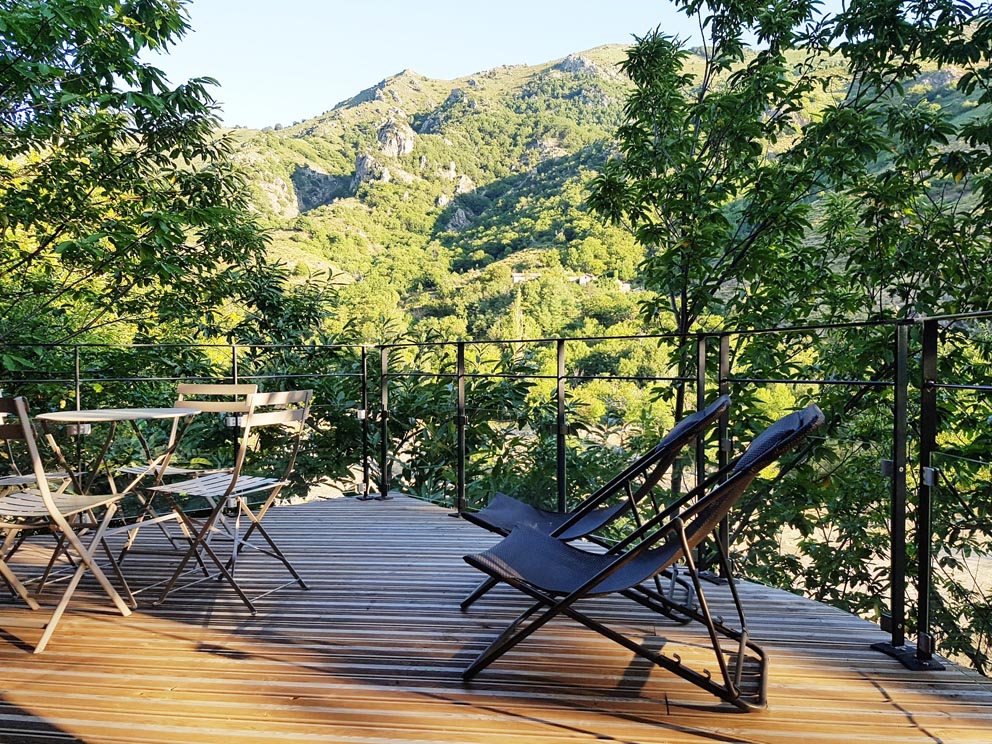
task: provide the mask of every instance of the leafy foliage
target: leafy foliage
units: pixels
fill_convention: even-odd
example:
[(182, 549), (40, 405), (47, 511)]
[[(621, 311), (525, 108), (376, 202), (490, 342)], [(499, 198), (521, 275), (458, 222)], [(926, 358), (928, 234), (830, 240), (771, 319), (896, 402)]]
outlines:
[[(729, 0), (712, 3), (679, 2), (682, 11), (699, 15), (707, 35), (700, 68), (682, 42), (654, 31), (639, 39), (622, 65), (634, 84), (617, 137), (619, 152), (594, 180), (590, 204), (607, 219), (630, 230), (647, 250), (641, 269), (645, 285), (658, 293), (645, 306), (653, 318), (668, 318), (682, 336), (718, 324), (738, 329), (859, 321), (868, 323), (859, 331), (841, 327), (768, 336), (732, 335), (731, 366), (735, 377), (852, 380), (852, 384), (815, 390), (798, 384), (779, 391), (735, 389), (736, 418), (749, 426), (735, 434), (746, 441), (766, 413), (814, 398), (829, 412), (827, 435), (802, 451), (803, 469), (784, 480), (791, 463), (745, 500), (732, 526), (742, 541), (741, 563), (753, 575), (872, 616), (885, 612), (879, 599), (887, 589), (887, 486), (877, 475), (877, 460), (888, 455), (873, 443), (890, 441), (890, 399), (867, 386), (893, 377), (892, 329), (872, 322), (987, 309), (990, 305), (987, 114), (990, 47), (988, 10), (964, 3), (856, 2), (834, 13), (822, 13), (817, 3), (775, 3), (768, 7)], [(943, 635), (947, 651), (965, 654), (986, 670), (983, 600), (946, 581), (936, 627), (974, 623), (976, 627)], [(953, 530), (938, 533), (937, 556), (956, 556), (974, 549), (975, 532), (965, 538)], [(958, 84), (957, 96), (933, 95), (928, 83), (940, 74)], [(944, 421), (967, 421), (964, 411), (951, 407)], [(679, 371), (690, 374), (695, 361), (683, 356)], [(761, 40), (758, 52), (744, 46), (750, 36)]]
[(217, 135), (210, 78), (198, 78), (173, 88), (159, 70), (140, 59), (143, 52), (166, 49), (187, 30), (182, 3), (172, 0), (122, 4), (105, 0), (29, 2), (0, 4), (3, 39), (0, 86), (0, 273), (3, 277), (0, 306), (0, 337), (9, 340), (66, 341), (103, 328), (102, 337), (114, 340), (114, 329), (146, 331), (160, 324), (211, 325), (211, 314), (237, 292), (249, 268), (264, 260), (265, 241), (249, 211), (244, 179), (229, 161), (230, 141)]

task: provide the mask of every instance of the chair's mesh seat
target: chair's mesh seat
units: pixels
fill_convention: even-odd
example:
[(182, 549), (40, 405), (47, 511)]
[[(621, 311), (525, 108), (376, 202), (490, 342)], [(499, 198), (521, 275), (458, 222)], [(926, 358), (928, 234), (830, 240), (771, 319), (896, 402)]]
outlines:
[(756, 467), (761, 470), (786, 450), (793, 448), (804, 437), (824, 420), (823, 413), (815, 406), (810, 406), (802, 410), (794, 412), (780, 419), (760, 433), (751, 443), (734, 468), (735, 472), (747, 471)]
[[(553, 594), (562, 595), (572, 593), (618, 557), (603, 553), (593, 553), (577, 548), (528, 526), (523, 526), (515, 529), (498, 544), (481, 553), (466, 556), (465, 560), (471, 564), (502, 577), (520, 580)], [(676, 543), (667, 543), (655, 549), (641, 551), (636, 557), (594, 587), (588, 594), (593, 595), (612, 593), (633, 587), (650, 578), (670, 565), (678, 555), (679, 549)]]
[[(474, 521), (484, 522), (495, 531), (508, 533), (518, 526), (530, 526), (550, 534), (571, 518), (572, 514), (544, 510), (501, 493), (496, 493), (488, 505), (477, 513), (472, 515)], [(559, 537), (566, 540), (586, 535), (607, 523), (629, 507), (629, 502), (622, 502), (590, 512)]]
[[(589, 552), (573, 547), (532, 525), (523, 525), (512, 530), (508, 536), (487, 551), (464, 557), (467, 562), (494, 576), (526, 582), (551, 594), (569, 594), (609, 566), (616, 556)], [(823, 414), (815, 405), (782, 418), (755, 438), (735, 467), (732, 476), (695, 504), (688, 505), (682, 513), (686, 520), (685, 531), (690, 549), (694, 548), (728, 512), (759, 471), (769, 465), (785, 451), (794, 447), (823, 421)], [(634, 549), (636, 555), (620, 569), (601, 580), (588, 594), (605, 594), (631, 588), (662, 571), (681, 555), (681, 545), (670, 532), (665, 542), (660, 542), (658, 547)]]

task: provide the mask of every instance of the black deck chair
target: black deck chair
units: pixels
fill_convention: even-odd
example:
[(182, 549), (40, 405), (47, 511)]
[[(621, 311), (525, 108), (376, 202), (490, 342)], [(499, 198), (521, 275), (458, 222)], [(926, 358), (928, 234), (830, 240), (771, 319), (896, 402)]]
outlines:
[[(729, 409), (730, 397), (724, 394), (706, 407), (681, 419), (657, 445), (625, 467), (622, 471), (590, 495), (572, 511), (562, 512), (544, 510), (502, 493), (495, 494), (489, 504), (478, 512), (462, 512), (464, 518), (488, 530), (506, 536), (516, 527), (525, 525), (561, 540), (568, 541), (590, 536), (625, 513), (631, 512), (638, 521), (637, 504), (654, 489), (687, 444), (705, 431)], [(461, 602), (463, 611), (499, 583), (496, 578), (487, 578)]]
[[(467, 563), (533, 597), (537, 602), (516, 618), (462, 674), (466, 682), (560, 613), (567, 616), (744, 711), (765, 707), (765, 652), (750, 640), (743, 610), (724, 547), (717, 539), (718, 554), (738, 615), (739, 629), (730, 628), (711, 614), (693, 560), (693, 551), (716, 527), (760, 471), (793, 448), (825, 420), (819, 408), (813, 405), (784, 417), (757, 436), (736, 463), (717, 474), (646, 523), (606, 554), (589, 553), (528, 526), (518, 527), (492, 549), (464, 557)], [(682, 607), (678, 610), (706, 627), (719, 672), (692, 669), (677, 655), (658, 652), (586, 615), (574, 606), (579, 599), (619, 593), (655, 611), (665, 612), (672, 601), (643, 583), (680, 559), (685, 561), (699, 601), (699, 608)], [(734, 642), (730, 651), (721, 646), (720, 635)], [(746, 693), (741, 686), (746, 668), (749, 684)]]

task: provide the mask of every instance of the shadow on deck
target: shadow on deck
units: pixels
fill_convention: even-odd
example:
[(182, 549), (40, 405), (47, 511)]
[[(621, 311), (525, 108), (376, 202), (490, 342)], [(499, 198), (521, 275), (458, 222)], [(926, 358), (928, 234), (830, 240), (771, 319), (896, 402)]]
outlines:
[[(746, 583), (742, 591), (754, 637), (769, 653), (768, 711), (742, 715), (696, 688), (566, 619), (556, 620), (465, 686), (459, 673), (520, 608), (524, 598), (505, 588), (496, 590), (463, 615), (457, 604), (481, 577), (460, 558), (493, 542), (493, 537), (434, 506), (400, 497), (384, 503), (337, 499), (273, 509), (265, 523), (312, 586), (308, 592), (292, 586), (260, 600), (258, 616), (251, 617), (228, 587), (209, 581), (122, 619), (93, 590), (73, 603), (46, 653), (34, 656), (24, 649), (38, 631), (13, 628), (0, 631), (0, 662), (3, 672), (0, 742), (284, 742), (493, 742), (519, 744), (592, 741), (627, 742), (992, 742), (992, 681), (952, 665), (942, 672), (912, 672), (868, 647), (888, 637), (868, 622), (781, 591)], [(703, 640), (700, 627), (676, 627), (621, 599), (600, 600), (596, 612), (652, 644), (676, 644), (689, 655)], [(275, 562), (248, 559), (239, 568), (252, 594), (284, 582)], [(167, 558), (135, 554), (124, 567), (129, 575), (165, 575)], [(5, 616), (31, 612), (11, 602), (0, 607), (0, 629)], [(729, 606), (716, 587), (710, 595), (718, 609)]]

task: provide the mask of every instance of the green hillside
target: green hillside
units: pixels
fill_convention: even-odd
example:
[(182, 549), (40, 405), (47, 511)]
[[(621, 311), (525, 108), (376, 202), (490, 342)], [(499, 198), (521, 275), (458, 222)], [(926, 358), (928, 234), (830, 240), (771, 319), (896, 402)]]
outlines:
[[(408, 70), (380, 82), (313, 119), (284, 128), (239, 131), (238, 161), (251, 176), (255, 207), (272, 233), (271, 257), (286, 262), (298, 275), (327, 274), (339, 287), (331, 334), (346, 340), (374, 341), (408, 332), (436, 332), (447, 338), (630, 333), (640, 330), (638, 268), (644, 250), (625, 231), (604, 225), (585, 205), (587, 183), (611, 152), (613, 135), (621, 121), (629, 84), (618, 68), (626, 48), (612, 44), (536, 66), (505, 66), (450, 81), (431, 80)], [(953, 87), (959, 74), (952, 70), (926, 71), (905, 94), (908, 103), (925, 101), (968, 117), (974, 109)], [(797, 125), (814, 118), (835, 92), (829, 89), (811, 97), (808, 109), (796, 113)], [(771, 157), (788, 143), (782, 139), (768, 149)], [(696, 72), (695, 63), (702, 58), (690, 57), (687, 72)]]
[[(628, 85), (616, 67), (625, 52), (622, 46), (604, 46), (539, 66), (506, 66), (451, 81), (432, 80), (406, 70), (341, 103), (319, 117), (278, 130), (241, 131), (238, 159), (253, 179), (254, 203), (273, 233), (272, 256), (290, 264), (298, 273), (318, 271), (335, 275), (342, 286), (337, 330), (351, 338), (376, 339), (386, 318), (392, 332), (432, 328), (450, 335), (559, 334), (582, 328), (591, 317), (597, 333), (637, 315), (626, 284), (635, 281), (641, 251), (628, 234), (605, 226), (586, 209), (584, 183), (607, 155), (609, 138), (620, 122)], [(554, 284), (565, 301), (557, 312), (531, 313), (522, 280), (537, 277)], [(621, 309), (607, 314), (583, 312), (585, 304), (614, 304)], [(509, 323), (504, 309), (517, 302), (519, 322)]]

